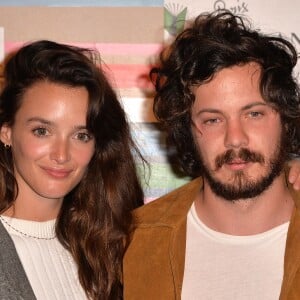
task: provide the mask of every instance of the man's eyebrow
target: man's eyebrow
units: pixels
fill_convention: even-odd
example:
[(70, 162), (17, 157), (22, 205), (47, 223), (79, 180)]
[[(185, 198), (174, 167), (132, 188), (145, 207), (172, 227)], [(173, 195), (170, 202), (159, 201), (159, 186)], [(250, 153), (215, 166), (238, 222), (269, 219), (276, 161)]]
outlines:
[(202, 113), (221, 113), (221, 111), (217, 109), (209, 108), (205, 108), (207, 109), (203, 109), (197, 112), (196, 115), (198, 115)]
[(251, 103), (247, 105), (244, 106), (244, 108), (243, 106), (241, 110), (244, 111), (242, 110), (247, 110), (252, 108), (256, 106), (270, 106), (270, 105), (264, 102), (253, 102), (255, 103)]

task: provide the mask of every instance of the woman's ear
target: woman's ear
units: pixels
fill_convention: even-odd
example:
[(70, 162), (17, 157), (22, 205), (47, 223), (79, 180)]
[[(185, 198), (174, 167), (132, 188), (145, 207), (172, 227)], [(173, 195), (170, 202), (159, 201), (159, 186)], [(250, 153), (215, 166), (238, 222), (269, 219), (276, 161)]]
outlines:
[(6, 124), (3, 124), (0, 130), (0, 139), (2, 143), (6, 146), (11, 146), (11, 127)]

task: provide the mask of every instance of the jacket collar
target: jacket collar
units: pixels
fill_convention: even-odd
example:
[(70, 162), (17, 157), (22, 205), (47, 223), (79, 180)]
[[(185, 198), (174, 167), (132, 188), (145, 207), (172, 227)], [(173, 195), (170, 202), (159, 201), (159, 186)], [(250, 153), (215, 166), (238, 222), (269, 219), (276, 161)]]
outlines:
[(177, 227), (185, 221), (189, 210), (197, 196), (197, 195), (203, 186), (203, 182), (201, 177), (198, 177), (187, 184), (158, 199), (160, 201), (154, 201), (134, 211), (134, 215), (136, 219), (136, 226), (139, 227), (156, 226), (154, 225), (161, 226)]

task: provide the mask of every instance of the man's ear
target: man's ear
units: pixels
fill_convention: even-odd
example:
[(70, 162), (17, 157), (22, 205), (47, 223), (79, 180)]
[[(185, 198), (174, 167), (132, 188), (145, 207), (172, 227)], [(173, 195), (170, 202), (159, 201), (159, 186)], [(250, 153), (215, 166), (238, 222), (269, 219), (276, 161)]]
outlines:
[(11, 127), (7, 124), (3, 124), (0, 130), (0, 139), (3, 144), (9, 146), (11, 146)]

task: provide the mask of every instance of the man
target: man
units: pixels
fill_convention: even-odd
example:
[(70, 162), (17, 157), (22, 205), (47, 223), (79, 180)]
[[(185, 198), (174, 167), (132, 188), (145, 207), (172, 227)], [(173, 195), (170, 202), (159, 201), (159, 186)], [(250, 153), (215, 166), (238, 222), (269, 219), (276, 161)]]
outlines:
[(200, 15), (189, 28), (183, 31), (162, 55), (160, 67), (152, 70), (157, 92), (154, 105), (155, 114), (166, 127), (171, 142), (175, 145), (181, 166), (186, 173), (196, 178), (186, 185), (136, 211), (136, 227), (124, 260), (124, 299), (286, 299), (300, 299), (300, 193), (289, 189), (283, 166), (288, 159), (288, 153), (300, 154), (300, 108), (299, 89), (292, 73), (297, 61), (297, 55), (293, 46), (285, 39), (265, 35), (246, 26), (243, 19), (225, 11), (215, 13)]

